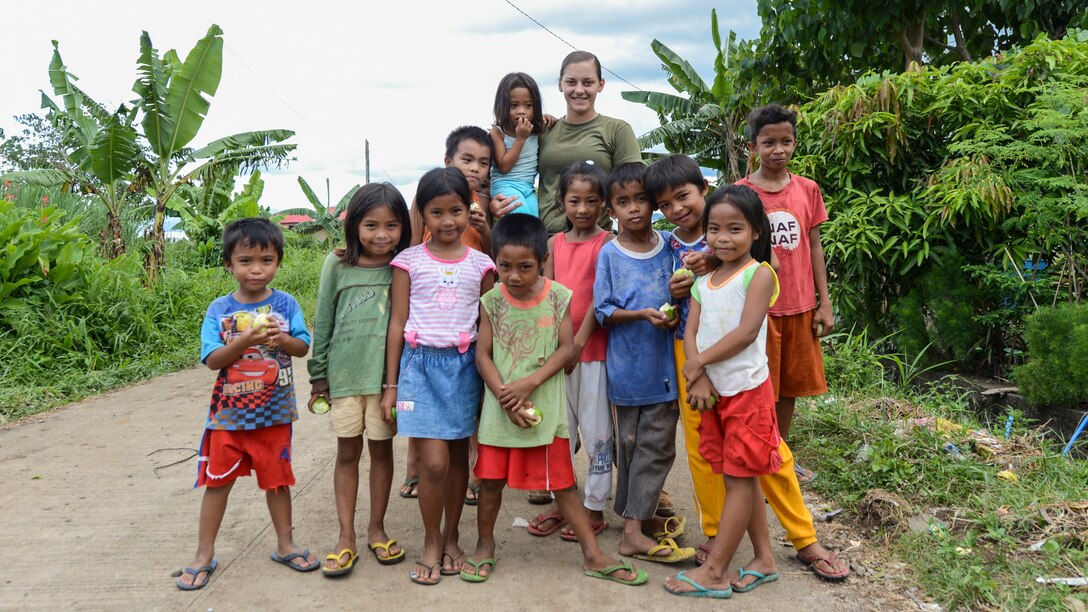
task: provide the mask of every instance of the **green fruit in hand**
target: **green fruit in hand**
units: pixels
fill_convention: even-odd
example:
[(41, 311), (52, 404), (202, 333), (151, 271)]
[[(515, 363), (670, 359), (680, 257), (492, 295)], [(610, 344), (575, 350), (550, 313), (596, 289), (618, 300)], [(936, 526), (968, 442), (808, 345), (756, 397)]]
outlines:
[(522, 416), (532, 427), (536, 427), (542, 422), (543, 418), (541, 411), (531, 404), (527, 404), (527, 406), (522, 408)]
[(263, 330), (263, 328), (269, 325), (273, 322), (270, 316), (265, 313), (259, 313), (254, 319), (251, 326), (255, 333)]
[(674, 320), (677, 316), (677, 312), (675, 306), (668, 303), (664, 303), (659, 309), (659, 311), (666, 315), (668, 320)]
[(685, 267), (681, 267), (673, 273), (672, 278), (694, 277), (695, 276), (694, 272), (690, 269)]
[(331, 406), (328, 400), (324, 396), (320, 396), (313, 402), (312, 409), (315, 414), (324, 414), (330, 411)]
[(395, 406), (394, 406), (391, 411), (391, 420), (396, 423), (397, 417), (397, 411)]

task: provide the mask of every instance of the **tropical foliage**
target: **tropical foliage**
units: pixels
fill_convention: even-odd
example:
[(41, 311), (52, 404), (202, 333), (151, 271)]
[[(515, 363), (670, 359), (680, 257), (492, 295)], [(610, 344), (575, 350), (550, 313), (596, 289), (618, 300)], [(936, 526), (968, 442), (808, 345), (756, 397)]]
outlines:
[(303, 234), (311, 234), (320, 236), (321, 240), (330, 245), (336, 242), (343, 233), (340, 217), (346, 210), (351, 198), (361, 186), (357, 184), (349, 189), (340, 199), (335, 206), (331, 206), (331, 191), (328, 178), (326, 181), (326, 203), (322, 202), (305, 179), (299, 175), (298, 182), (312, 208), (308, 209), (301, 207), (282, 210), (277, 214), (284, 215), (305, 215), (311, 217), (309, 221), (304, 221), (294, 226), (293, 231)]

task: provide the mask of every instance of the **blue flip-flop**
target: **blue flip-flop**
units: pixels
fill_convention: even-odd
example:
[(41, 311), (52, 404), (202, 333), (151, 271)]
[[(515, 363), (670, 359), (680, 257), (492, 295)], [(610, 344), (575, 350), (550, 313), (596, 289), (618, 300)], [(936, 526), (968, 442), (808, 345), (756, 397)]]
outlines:
[(686, 576), (684, 571), (682, 571), (677, 574), (676, 578), (696, 589), (695, 591), (675, 591), (669, 588), (667, 584), (664, 587), (666, 591), (674, 595), (701, 598), (726, 599), (731, 598), (733, 588), (719, 589), (709, 589), (702, 586)]
[(197, 568), (186, 567), (183, 571), (188, 574), (193, 575), (195, 581), (197, 576), (202, 573), (206, 573), (204, 580), (198, 584), (194, 582), (193, 584), (185, 584), (179, 577), (176, 582), (176, 586), (181, 590), (190, 591), (202, 589), (208, 584), (212, 575), (218, 566), (218, 561), (213, 559), (211, 564)]
[(774, 572), (766, 575), (760, 572), (753, 570), (747, 570), (743, 568), (739, 570), (738, 581), (743, 580), (745, 576), (755, 576), (757, 580), (743, 587), (732, 585), (732, 591), (739, 593), (746, 593), (751, 591), (762, 584), (777, 581), (779, 577), (779, 572)]
[(291, 562), (298, 558), (306, 559), (311, 552), (307, 549), (300, 552), (292, 553), (281, 557), (278, 553), (273, 553), (271, 557), (273, 561), (283, 564), (299, 572), (309, 572), (318, 569), (321, 565), (321, 560), (315, 559), (310, 565), (298, 565)]

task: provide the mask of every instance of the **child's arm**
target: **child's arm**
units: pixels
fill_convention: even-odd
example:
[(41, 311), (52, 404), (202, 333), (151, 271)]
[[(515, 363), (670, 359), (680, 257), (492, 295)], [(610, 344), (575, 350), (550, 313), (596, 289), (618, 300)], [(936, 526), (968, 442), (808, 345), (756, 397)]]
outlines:
[(501, 394), (497, 394), (500, 401), (506, 409), (517, 411), (528, 399), (534, 390), (546, 381), (560, 372), (568, 362), (573, 348), (573, 327), (570, 312), (568, 307), (564, 314), (559, 327), (559, 343), (554, 353), (536, 370), (531, 375), (508, 384), (502, 385)]
[(277, 326), (272, 325), (273, 330), (269, 339), (271, 344), (279, 344), (291, 357), (304, 357), (309, 351), (309, 345), (306, 340), (292, 336), (290, 332), (283, 332), (277, 329)]
[(481, 251), (486, 255), (491, 256), (491, 246), (490, 227), (487, 221), (486, 215), (479, 209), (470, 207), (469, 216), (469, 224), (480, 234), (481, 242)]
[(381, 398), (381, 416), (386, 423), (393, 423), (392, 411), (396, 404), (400, 357), (403, 351), (404, 341), (404, 330), (409, 312), (410, 277), (407, 271), (398, 267), (393, 267), (390, 297), (390, 316), (386, 339), (386, 360), (383, 390)]
[(502, 378), (492, 358), (493, 342), (493, 331), (489, 316), (481, 302), (476, 346), (477, 350), (475, 360), (476, 366), (483, 381), (489, 390), (497, 397), (502, 387)]
[(498, 126), (493, 126), (489, 132), (492, 145), (493, 157), (495, 161), (495, 167), (503, 174), (509, 173), (516, 163), (528, 138), (532, 133), (532, 124), (526, 118), (519, 118), (514, 134), (515, 140), (512, 146), (508, 150), (504, 142), (503, 133)]
[(309, 405), (311, 409), (314, 401), (322, 396), (329, 400), (328, 367), (328, 352), (331, 342), (335, 317), (335, 280), (336, 266), (340, 265), (338, 260), (330, 258), (324, 264), (319, 282), (316, 310), (313, 329), (313, 340), (311, 356), (307, 363), (308, 372), (310, 376), (311, 388)]
[(205, 364), (212, 370), (220, 370), (229, 366), (239, 359), (248, 348), (262, 344), (268, 344), (269, 340), (273, 335), (273, 327), (279, 332), (277, 325), (267, 325), (260, 330), (256, 330), (251, 326), (240, 335), (233, 338), (224, 345), (209, 353), (205, 360)]
[[(716, 390), (710, 382), (709, 377), (705, 376), (705, 369), (695, 378), (685, 378), (688, 392), (688, 403), (695, 410), (703, 411), (713, 408), (715, 403), (714, 398), (717, 394)], [(695, 299), (691, 299), (689, 306), (689, 317), (683, 344), (686, 359), (688, 363), (700, 354), (697, 347), (697, 337), (699, 326), (699, 318), (701, 314), (701, 304)]]
[(828, 288), (825, 262), (819, 226), (811, 228), (809, 235), (811, 264), (813, 272), (814, 283), (818, 294), (819, 303), (813, 318), (813, 332), (818, 338), (828, 335), (834, 327), (834, 317)]
[(547, 243), (547, 256), (544, 265), (544, 276), (549, 279), (555, 281), (554, 264), (554, 248), (555, 236), (552, 236)]
[(594, 285), (594, 311), (597, 321), (603, 326), (612, 326), (641, 321), (647, 321), (662, 329), (671, 329), (676, 326), (678, 319), (670, 319), (662, 312), (654, 308), (646, 308), (638, 310), (630, 310), (622, 308), (614, 299), (614, 290), (610, 270), (610, 260), (606, 257), (599, 257)]
[[(706, 365), (726, 360), (736, 355), (756, 340), (770, 306), (770, 301), (773, 294), (775, 281), (770, 270), (760, 265), (756, 270), (749, 284), (740, 322), (737, 326), (705, 351), (692, 355), (685, 350), (689, 356), (682, 373), (688, 381), (693, 381), (704, 374)], [(685, 330), (685, 342), (690, 335), (694, 343), (695, 336), (693, 332)], [(689, 311), (689, 324), (693, 319), (697, 320), (694, 312)], [(699, 330), (696, 323), (695, 334)]]

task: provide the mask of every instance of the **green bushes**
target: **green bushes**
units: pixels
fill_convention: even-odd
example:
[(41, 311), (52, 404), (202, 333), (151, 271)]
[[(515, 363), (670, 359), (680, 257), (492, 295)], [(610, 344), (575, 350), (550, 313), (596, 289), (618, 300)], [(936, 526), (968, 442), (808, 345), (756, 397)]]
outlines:
[(15, 311), (33, 308), (47, 308), (70, 300), (84, 283), (94, 246), (87, 236), (78, 231), (78, 221), (63, 222), (63, 212), (45, 204), (39, 209), (20, 208), (6, 199), (0, 201), (0, 268), (0, 320)]
[(1072, 404), (1088, 401), (1088, 304), (1074, 304), (1040, 310), (1027, 319), (1025, 334), (1030, 357), (1027, 363), (1014, 371), (1015, 379), (1025, 397), (1035, 405)]

